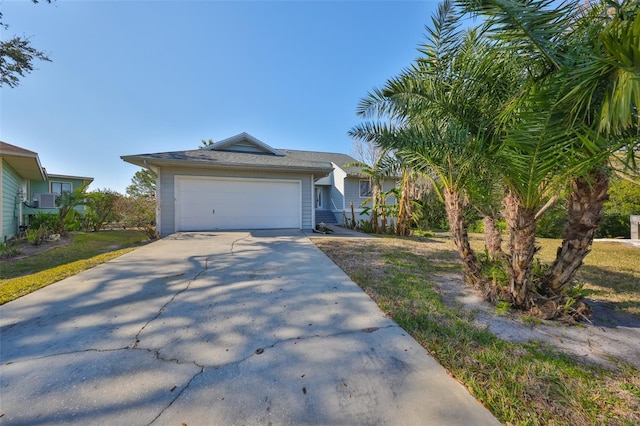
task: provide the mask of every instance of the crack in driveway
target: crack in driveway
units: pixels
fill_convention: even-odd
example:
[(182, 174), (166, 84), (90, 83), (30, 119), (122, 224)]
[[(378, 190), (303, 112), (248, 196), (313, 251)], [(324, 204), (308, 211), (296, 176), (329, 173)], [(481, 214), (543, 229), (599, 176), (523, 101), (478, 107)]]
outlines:
[(241, 238), (239, 238), (233, 241), (230, 246), (230, 253), (233, 257), (234, 255), (234, 248), (235, 244), (252, 236), (251, 235), (250, 233), (245, 236)]
[(194, 362), (194, 364), (200, 367), (199, 371), (191, 377), (184, 387), (176, 395), (157, 415), (152, 421), (147, 424), (151, 425), (157, 421), (161, 417), (163, 413), (171, 407), (183, 394), (189, 387), (193, 381), (205, 371), (204, 367), (200, 366)]
[(263, 347), (257, 348), (250, 354), (242, 358), (235, 361), (217, 365), (212, 365), (211, 367), (216, 370), (224, 369), (225, 368), (238, 365), (258, 355), (262, 355), (267, 348), (271, 349), (277, 346), (291, 342), (295, 342), (318, 339), (326, 339), (343, 336), (365, 333), (372, 333), (380, 330), (396, 328), (401, 328), (397, 325), (393, 324), (387, 326), (366, 328), (357, 330), (346, 330), (341, 332), (323, 335), (319, 334), (305, 336), (301, 336), (278, 340), (270, 344)]
[(134, 343), (130, 346), (135, 350), (140, 342), (140, 335), (145, 329), (148, 326), (154, 321), (158, 319), (170, 304), (180, 295), (188, 290), (192, 284), (194, 282), (204, 273), (208, 270), (209, 266), (209, 262), (213, 256), (208, 256), (204, 261), (204, 266), (188, 283), (185, 287), (177, 291), (158, 311), (153, 317), (148, 320), (136, 334)]
[[(323, 335), (301, 336), (294, 338), (279, 340), (263, 348), (258, 348), (249, 355), (236, 361), (216, 366), (212, 366), (213, 370), (221, 370), (238, 365), (254, 357), (264, 353), (265, 348), (274, 348), (280, 345), (293, 341), (302, 341), (316, 339), (322, 339), (361, 333), (373, 333), (379, 330), (395, 328), (401, 328), (397, 325), (389, 325), (382, 327), (373, 327), (356, 330), (349, 330), (337, 333)], [(199, 364), (195, 361), (190, 361), (195, 365), (200, 367), (200, 371), (193, 375), (186, 384), (180, 391), (158, 414), (148, 425), (149, 426), (155, 423), (162, 417), (163, 413), (169, 409), (188, 389), (192, 382), (199, 376), (205, 372), (205, 366)], [(150, 351), (155, 352), (157, 357), (162, 360), (180, 362), (175, 359), (162, 359), (160, 356), (160, 350), (144, 349)]]
[[(140, 342), (139, 338), (141, 333), (154, 321), (158, 319), (170, 304), (180, 295), (188, 290), (193, 282), (194, 282), (209, 269), (209, 263), (213, 256), (213, 254), (204, 259), (204, 266), (188, 283), (184, 288), (178, 291), (159, 309), (158, 313), (148, 320), (136, 334), (134, 343), (130, 347), (136, 349)], [(229, 252), (233, 257), (234, 253), (234, 245), (240, 241), (251, 237), (251, 233), (246, 235), (231, 242)]]

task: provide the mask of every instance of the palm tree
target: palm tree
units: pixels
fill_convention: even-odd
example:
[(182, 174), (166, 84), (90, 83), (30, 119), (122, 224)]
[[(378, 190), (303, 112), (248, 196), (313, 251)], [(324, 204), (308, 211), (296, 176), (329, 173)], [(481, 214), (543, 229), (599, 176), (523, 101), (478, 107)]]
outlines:
[[(434, 41), (433, 45), (425, 46), (426, 53), (434, 60), (415, 65), (397, 77), (390, 79), (382, 89), (376, 89), (360, 101), (357, 112), (362, 118), (377, 120), (365, 122), (353, 128), (349, 133), (353, 138), (370, 141), (395, 151), (397, 157), (410, 167), (429, 176), (427, 169), (437, 177), (437, 186), (441, 199), (447, 198), (447, 212), (451, 222), (451, 233), (462, 258), (466, 259), (465, 263), (466, 281), (476, 285), (480, 279), (476, 256), (470, 247), (462, 214), (463, 200), (459, 183), (466, 173), (457, 173), (452, 169), (447, 170), (440, 164), (447, 164), (445, 158), (457, 160), (453, 152), (437, 148), (460, 146), (459, 138), (449, 145), (447, 138), (452, 136), (454, 126), (447, 126), (440, 120), (432, 120), (433, 126), (424, 125), (426, 120), (432, 116), (433, 86), (437, 84), (437, 78), (444, 73), (448, 65), (443, 63), (442, 53), (447, 45), (452, 45), (459, 42), (457, 31), (457, 19), (451, 2), (446, 1), (439, 6), (437, 17), (433, 18), (435, 28), (429, 30)], [(462, 135), (465, 142), (467, 135)]]
[(87, 185), (82, 185), (74, 190), (73, 192), (63, 191), (56, 199), (56, 205), (58, 208), (57, 218), (54, 232), (64, 234), (66, 230), (65, 226), (67, 221), (73, 219), (75, 215), (75, 207), (85, 205), (87, 204), (86, 193)]
[(465, 280), (476, 287), (482, 284), (481, 269), (477, 257), (470, 245), (464, 215), (467, 198), (468, 183), (476, 171), (486, 163), (480, 152), (490, 152), (484, 142), (490, 139), (487, 118), (493, 114), (502, 99), (493, 95), (505, 92), (503, 74), (517, 69), (500, 66), (488, 55), (494, 48), (475, 30), (460, 32), (459, 16), (451, 1), (445, 1), (439, 7), (437, 15), (433, 19), (433, 28), (427, 28), (431, 39), (419, 48), (422, 56), (412, 67), (387, 82), (383, 88), (376, 89), (360, 102), (357, 113), (364, 118), (383, 120), (376, 122), (366, 122), (355, 127), (351, 132), (352, 137), (375, 141), (382, 146), (393, 149), (401, 160), (414, 170), (433, 178), (436, 189), (446, 208), (451, 234), (465, 268)]
[[(578, 173), (586, 164), (583, 157), (574, 158), (572, 150), (579, 138), (578, 134), (557, 133), (558, 125), (565, 117), (553, 108), (558, 99), (556, 87), (548, 82), (547, 77), (558, 61), (554, 58), (546, 59), (544, 55), (519, 56), (504, 48), (512, 46), (487, 38), (484, 32), (492, 26), (458, 32), (458, 16), (452, 2), (444, 1), (440, 7), (430, 34), (431, 40), (419, 49), (423, 55), (413, 66), (361, 101), (358, 112), (363, 117), (386, 118), (386, 123), (365, 123), (352, 130), (352, 136), (373, 139), (383, 146), (395, 149), (398, 155), (413, 168), (435, 175), (447, 210), (452, 235), (464, 264), (467, 281), (485, 288), (488, 299), (505, 298), (518, 307), (531, 309), (535, 304), (535, 283), (532, 276), (537, 220), (552, 203), (554, 196), (572, 174)], [(488, 287), (481, 276), (479, 263), (469, 244), (464, 221), (463, 209), (473, 190), (473, 181), (478, 172), (488, 168), (498, 163), (498, 173), (506, 191), (504, 206), (510, 236), (505, 265), (510, 278), (508, 288)], [(537, 17), (536, 23), (546, 28), (567, 28), (561, 21), (562, 13), (553, 11)], [(489, 243), (496, 253), (498, 243)], [(525, 7), (516, 12), (529, 12)]]
[[(573, 122), (586, 128), (585, 133), (590, 136), (587, 142), (593, 154), (605, 153), (607, 160), (612, 158), (615, 152), (629, 140), (637, 140), (639, 131), (640, 85), (640, 6), (638, 2), (623, 1), (619, 4), (602, 2), (584, 13), (571, 41), (573, 47), (580, 47), (579, 56), (574, 59), (573, 72), (561, 71), (560, 76), (573, 86), (559, 103), (559, 107), (569, 112), (568, 116)], [(573, 180), (568, 201), (568, 221), (562, 245), (558, 250), (556, 259), (544, 281), (545, 290), (551, 294), (559, 294), (571, 283), (578, 269), (589, 252), (608, 197), (610, 165), (604, 160), (597, 163), (586, 176), (579, 176)]]
[[(520, 107), (528, 102), (541, 103), (540, 97), (552, 98), (553, 102), (545, 106), (545, 113), (551, 120), (546, 127), (546, 134), (553, 138), (565, 136), (564, 147), (573, 158), (583, 160), (583, 165), (572, 170), (568, 209), (569, 215), (564, 241), (558, 250), (556, 260), (541, 284), (541, 290), (550, 295), (560, 294), (571, 281), (589, 250), (602, 213), (603, 203), (607, 200), (608, 170), (606, 159), (626, 142), (638, 137), (638, 107), (640, 103), (640, 55), (637, 47), (640, 43), (640, 2), (625, 0), (619, 2), (603, 1), (583, 8), (578, 1), (568, 1), (558, 6), (551, 0), (516, 1), (500, 0), (458, 0), (468, 10), (485, 16), (487, 30), (491, 35), (515, 54), (525, 56), (532, 61), (529, 73), (531, 84), (515, 104)], [(515, 138), (516, 144), (527, 140)]]
[(368, 122), (356, 126), (349, 132), (352, 137), (373, 141), (394, 151), (397, 158), (408, 168), (432, 179), (435, 189), (445, 204), (452, 237), (465, 268), (465, 279), (470, 285), (479, 286), (481, 282), (481, 269), (476, 256), (470, 245), (463, 211), (466, 203), (463, 191), (464, 183), (473, 171), (473, 162), (468, 155), (472, 154), (467, 143), (468, 133), (467, 129), (431, 123), (427, 119), (423, 126), (415, 124), (411, 126), (397, 127)]

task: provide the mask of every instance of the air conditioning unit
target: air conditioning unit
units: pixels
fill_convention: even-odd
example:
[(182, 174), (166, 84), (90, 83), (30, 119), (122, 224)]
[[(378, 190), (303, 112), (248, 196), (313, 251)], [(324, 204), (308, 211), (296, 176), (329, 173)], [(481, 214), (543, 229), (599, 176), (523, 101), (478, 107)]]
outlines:
[(56, 194), (54, 193), (41, 193), (39, 194), (35, 194), (35, 198), (37, 202), (38, 208), (55, 208), (56, 206)]

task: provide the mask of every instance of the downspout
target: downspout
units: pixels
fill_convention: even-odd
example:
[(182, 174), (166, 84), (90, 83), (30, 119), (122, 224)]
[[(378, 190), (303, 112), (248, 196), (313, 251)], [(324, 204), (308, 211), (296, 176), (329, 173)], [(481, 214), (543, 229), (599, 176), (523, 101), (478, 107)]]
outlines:
[(315, 229), (315, 178), (314, 174), (311, 174), (311, 226), (311, 230)]

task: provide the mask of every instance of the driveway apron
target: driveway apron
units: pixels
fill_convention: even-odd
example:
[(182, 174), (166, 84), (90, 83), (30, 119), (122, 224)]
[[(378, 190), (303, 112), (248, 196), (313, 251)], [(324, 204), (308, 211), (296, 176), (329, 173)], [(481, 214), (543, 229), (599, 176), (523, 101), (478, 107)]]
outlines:
[(0, 307), (0, 425), (82, 424), (137, 425), (283, 425), (292, 424), (337, 425), (485, 425), (500, 423), (457, 382), (408, 334), (380, 311), (373, 301), (299, 231), (254, 231), (250, 232), (178, 233)]

